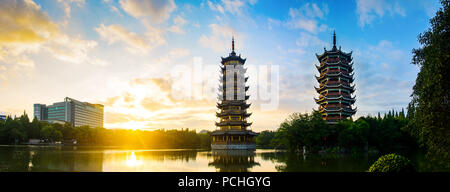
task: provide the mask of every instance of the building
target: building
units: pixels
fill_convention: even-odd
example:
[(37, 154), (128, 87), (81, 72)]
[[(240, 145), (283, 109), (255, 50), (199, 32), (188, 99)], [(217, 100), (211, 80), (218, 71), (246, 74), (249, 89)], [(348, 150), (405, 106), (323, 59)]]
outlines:
[(46, 105), (42, 104), (34, 104), (34, 115), (37, 119), (41, 121), (44, 120), (48, 119), (48, 111)]
[(320, 55), (315, 54), (321, 65), (316, 67), (320, 74), (320, 76), (315, 78), (320, 84), (319, 88), (315, 87), (316, 90), (319, 94), (319, 98), (314, 101), (319, 105), (318, 110), (323, 116), (323, 119), (327, 121), (328, 124), (335, 124), (340, 120), (350, 117), (356, 113), (356, 107), (354, 110), (352, 106), (355, 102), (355, 97), (351, 97), (355, 89), (353, 83), (354, 80), (353, 75), (353, 71), (352, 52), (348, 53), (342, 52), (340, 46), (337, 50), (336, 43), (336, 36), (334, 32), (333, 37), (333, 48), (329, 51), (324, 48), (324, 53)]
[(7, 118), (7, 116), (5, 115), (0, 115), (0, 120), (6, 120)]
[(70, 122), (74, 126), (82, 126), (87, 125), (91, 127), (103, 127), (103, 122), (104, 106), (100, 104), (92, 104), (87, 102), (83, 102), (67, 97), (66, 97), (63, 102), (58, 102), (51, 105), (47, 106), (43, 104), (34, 104), (34, 114), (38, 120), (44, 121), (55, 122), (53, 123)]
[(247, 121), (251, 114), (246, 112), (250, 105), (246, 103), (249, 97), (245, 94), (249, 87), (244, 85), (248, 79), (245, 75), (246, 69), (243, 68), (246, 59), (242, 59), (240, 55), (238, 57), (234, 50), (234, 37), (232, 43), (232, 51), (227, 58), (221, 58), (221, 72), (219, 92), (217, 106), (219, 111), (215, 115), (221, 120), (215, 124), (218, 129), (209, 134), (212, 136), (212, 149), (255, 149), (256, 147), (254, 137), (259, 134), (247, 129), (252, 124)]

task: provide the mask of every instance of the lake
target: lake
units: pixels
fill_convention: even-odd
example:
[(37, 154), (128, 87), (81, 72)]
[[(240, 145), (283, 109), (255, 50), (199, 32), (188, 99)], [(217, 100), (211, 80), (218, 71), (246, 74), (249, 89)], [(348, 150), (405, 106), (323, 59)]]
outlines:
[(316, 154), (308, 155), (294, 154), (282, 151), (259, 149), (255, 151), (223, 151), (171, 149), (166, 150), (140, 149), (129, 149), (105, 147), (71, 146), (0, 146), (0, 171), (27, 172), (128, 172), (282, 172), (286, 171), (291, 172), (365, 172), (380, 155), (372, 155), (362, 154), (358, 155), (330, 154)]

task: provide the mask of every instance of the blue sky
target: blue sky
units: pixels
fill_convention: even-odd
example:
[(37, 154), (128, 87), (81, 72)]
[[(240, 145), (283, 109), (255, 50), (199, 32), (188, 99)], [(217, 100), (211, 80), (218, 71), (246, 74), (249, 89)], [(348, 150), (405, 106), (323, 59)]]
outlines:
[[(214, 129), (215, 97), (206, 96), (196, 99), (173, 100), (170, 90), (174, 85), (174, 79), (170, 75), (178, 65), (192, 66), (194, 57), (201, 57), (205, 67), (218, 67), (221, 56), (226, 56), (230, 52), (232, 34), (236, 39), (236, 51), (246, 58), (249, 66), (280, 66), (279, 107), (275, 110), (262, 110), (258, 105), (265, 102), (255, 97), (251, 110), (254, 130), (275, 129), (292, 112), (308, 112), (317, 107), (313, 98), (318, 96), (313, 87), (318, 85), (313, 75), (319, 75), (314, 66), (318, 64), (314, 53), (322, 54), (324, 46), (330, 49), (333, 31), (337, 33), (337, 44), (346, 52), (353, 52), (358, 113), (355, 117), (406, 107), (410, 100), (409, 96), (419, 68), (411, 64), (411, 49), (419, 47), (417, 36), (429, 27), (429, 20), (440, 6), (438, 1), (424, 0), (357, 0), (315, 1), (293, 0), (278, 1), (258, 0), (149, 1), (135, 0), (104, 0), (100, 1), (78, 0), (8, 0), (0, 2), (0, 13), (8, 18), (0, 22), (4, 29), (0, 31), (0, 88), (0, 111), (9, 114), (20, 114), (25, 110), (31, 115), (33, 102), (49, 104), (62, 100), (66, 95), (80, 100), (105, 104), (105, 126), (109, 128), (138, 128), (142, 129), (173, 128)], [(202, 81), (217, 80), (216, 73), (204, 73)]]

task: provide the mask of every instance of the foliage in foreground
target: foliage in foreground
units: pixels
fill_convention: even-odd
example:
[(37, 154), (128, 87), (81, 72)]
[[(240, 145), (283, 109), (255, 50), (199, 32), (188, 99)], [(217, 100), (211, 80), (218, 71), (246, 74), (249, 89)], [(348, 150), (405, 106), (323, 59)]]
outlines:
[(415, 169), (411, 162), (411, 161), (404, 157), (396, 154), (390, 154), (382, 156), (377, 160), (377, 161), (372, 164), (368, 171), (371, 172), (415, 172)]
[(430, 21), (431, 28), (419, 35), (418, 40), (422, 47), (418, 49), (414, 49), (412, 63), (420, 67), (415, 84), (413, 88), (412, 100), (409, 105), (408, 110), (408, 117), (412, 120), (406, 129), (418, 140), (420, 145), (427, 149), (428, 155), (431, 159), (440, 159), (450, 168), (450, 85), (450, 44), (448, 43), (450, 40), (450, 0), (441, 0), (442, 7)]

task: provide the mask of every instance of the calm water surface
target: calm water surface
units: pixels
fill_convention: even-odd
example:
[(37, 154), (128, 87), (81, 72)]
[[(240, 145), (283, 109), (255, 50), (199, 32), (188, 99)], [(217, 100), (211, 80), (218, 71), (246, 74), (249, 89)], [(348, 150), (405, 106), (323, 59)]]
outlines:
[(362, 155), (306, 155), (292, 154), (287, 152), (271, 150), (241, 151), (213, 151), (191, 150), (143, 150), (100, 147), (46, 146), (0, 146), (0, 171), (35, 171), (92, 172), (209, 172), (240, 172), (244, 171), (255, 172), (293, 171), (298, 172), (304, 171), (309, 172), (327, 171), (335, 172), (358, 171), (366, 171), (372, 163), (376, 160), (378, 156)]

